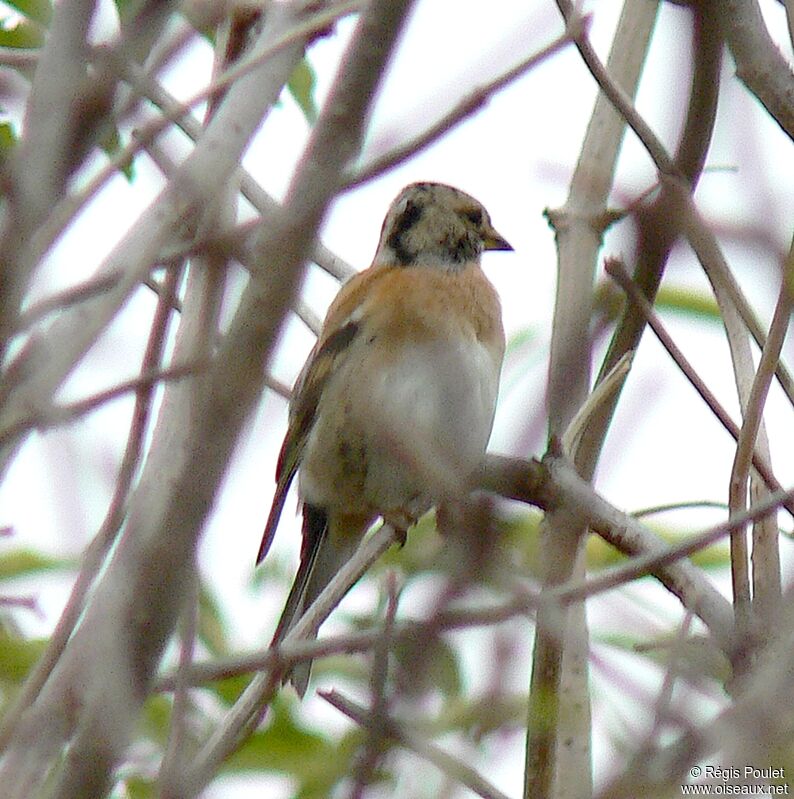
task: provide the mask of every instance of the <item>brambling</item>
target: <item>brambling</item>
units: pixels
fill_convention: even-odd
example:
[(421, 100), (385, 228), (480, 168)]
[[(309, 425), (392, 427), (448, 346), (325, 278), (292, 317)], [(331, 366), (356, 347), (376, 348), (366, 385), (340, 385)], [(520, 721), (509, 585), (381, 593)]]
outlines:
[[(344, 285), (328, 311), (319, 338), (296, 382), (289, 409), (289, 423), (276, 468), (276, 491), (257, 559), (260, 564), (270, 547), (291, 482), (299, 470), (303, 540), (299, 568), (272, 642), (279, 642), (355, 550), (371, 524), (380, 516), (402, 533), (432, 506), (450, 498), (450, 492), (468, 490), (471, 477), (483, 458), (492, 427), (505, 342), (499, 297), (479, 266), (484, 250), (513, 250), (509, 243), (495, 230), (484, 207), (467, 193), (446, 185), (426, 182), (408, 185), (393, 202), (385, 218), (373, 264)], [(311, 662), (295, 666), (288, 678), (302, 697), (306, 690)]]

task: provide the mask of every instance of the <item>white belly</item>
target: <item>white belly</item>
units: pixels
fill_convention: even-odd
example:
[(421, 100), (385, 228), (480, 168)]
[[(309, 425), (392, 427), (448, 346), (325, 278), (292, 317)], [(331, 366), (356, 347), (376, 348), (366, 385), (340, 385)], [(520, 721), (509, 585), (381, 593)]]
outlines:
[[(300, 475), (301, 493), (310, 502), (351, 512), (351, 501), (363, 501), (379, 515), (402, 509), (415, 516), (439, 500), (466, 489), (469, 477), (481, 462), (491, 433), (497, 395), (501, 358), (473, 340), (456, 343), (438, 340), (419, 347), (406, 348), (403, 357), (385, 362), (377, 346), (359, 346), (325, 389), (316, 424), (309, 437)], [(326, 414), (328, 408), (345, 408), (345, 414)], [(346, 452), (344, 463), (338, 453)]]
[(418, 467), (440, 472), (454, 479), (464, 479), (477, 467), (484, 453), (491, 432), (498, 386), (499, 368), (485, 348), (477, 342), (468, 342), (454, 348), (442, 342), (435, 342), (420, 349), (416, 349), (380, 376), (372, 385), (372, 405), (378, 429), (372, 433), (388, 436), (386, 440), (400, 442), (414, 454)]

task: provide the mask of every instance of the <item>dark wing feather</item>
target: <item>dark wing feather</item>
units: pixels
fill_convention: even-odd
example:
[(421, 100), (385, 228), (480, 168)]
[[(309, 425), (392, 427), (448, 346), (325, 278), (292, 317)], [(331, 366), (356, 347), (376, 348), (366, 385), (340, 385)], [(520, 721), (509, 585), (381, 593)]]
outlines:
[(335, 368), (338, 359), (347, 349), (359, 331), (359, 323), (348, 322), (322, 341), (308, 360), (296, 383), (290, 406), (290, 422), (279, 456), (276, 472), (277, 487), (256, 560), (257, 565), (263, 560), (270, 548), (290, 486), (299, 467), (322, 393)]
[(301, 555), (300, 565), (289, 594), (272, 640), (271, 645), (275, 645), (281, 641), (292, 626), (296, 618), (303, 614), (303, 602), (318, 554), (328, 531), (328, 525), (327, 514), (320, 509), (306, 504), (303, 509), (304, 518), (303, 523), (304, 540)]

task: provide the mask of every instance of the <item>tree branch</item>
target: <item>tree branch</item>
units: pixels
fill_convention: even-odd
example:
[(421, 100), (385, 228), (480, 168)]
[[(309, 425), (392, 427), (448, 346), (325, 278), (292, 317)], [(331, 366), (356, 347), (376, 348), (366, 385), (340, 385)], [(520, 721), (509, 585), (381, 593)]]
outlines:
[(428, 147), (456, 126), (478, 112), (485, 106), (492, 96), (534, 68), (562, 50), (578, 37), (588, 24), (589, 18), (576, 13), (567, 22), (565, 31), (551, 43), (490, 82), (471, 91), (450, 110), (434, 123), (412, 139), (406, 142), (348, 173), (345, 179), (345, 188), (349, 189), (357, 187), (393, 168)]
[(456, 783), (462, 785), (484, 799), (508, 799), (507, 795), (503, 793), (467, 764), (450, 755), (415, 733), (411, 732), (389, 717), (382, 715), (374, 722), (370, 713), (363, 707), (354, 702), (337, 691), (320, 692), (321, 697), (350, 719), (370, 732), (377, 731), (431, 763), (450, 779)]
[(736, 64), (738, 77), (759, 100), (771, 116), (789, 137), (794, 139), (794, 73), (770, 37), (757, 2), (753, 0), (726, 0), (720, 14), (727, 42)]
[[(120, 280), (99, 298), (85, 300), (75, 311), (67, 311), (54, 322), (46, 335), (37, 337), (27, 345), (15, 362), (23, 365), (22, 369), (9, 368), (9, 372), (22, 371), (0, 388), (0, 400), (3, 404), (0, 427), (11, 427), (20, 417), (48, 404), (54, 392), (99, 334), (116, 314), (131, 292), (147, 275), (163, 249), (176, 238), (183, 222), (199, 214), (233, 172), (265, 112), (276, 100), (303, 51), (303, 41), (299, 38), (291, 44), (279, 47), (265, 63), (260, 63), (232, 86), (201, 139), (163, 192), (100, 266), (96, 276), (119, 273)], [(251, 57), (268, 50), (274, 42), (280, 42), (314, 6), (312, 0), (296, 0), (271, 13)], [(0, 450), (0, 473), (6, 468), (19, 443), (19, 439)]]

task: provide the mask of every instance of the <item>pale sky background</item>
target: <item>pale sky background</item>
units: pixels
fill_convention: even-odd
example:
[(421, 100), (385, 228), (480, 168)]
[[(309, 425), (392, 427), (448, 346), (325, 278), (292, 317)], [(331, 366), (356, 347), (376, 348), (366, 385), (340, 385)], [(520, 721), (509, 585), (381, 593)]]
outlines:
[[(563, 205), (595, 96), (594, 84), (573, 47), (549, 60), (494, 98), (484, 110), (413, 160), (335, 202), (322, 234), (326, 244), (360, 269), (369, 264), (387, 205), (407, 182), (437, 179), (463, 188), (485, 203), (498, 230), (515, 246), (515, 254), (486, 254), (483, 266), (502, 297), (508, 338), (531, 331), (531, 340), (507, 358), (491, 450), (535, 456), (543, 453), (543, 391), (556, 276), (555, 240), (541, 212)], [(489, 2), (420, 0), (375, 109), (365, 157), (431, 122), (459, 98), (551, 41), (563, 30), (554, 3), (499, 0)], [(662, 503), (702, 499), (725, 501), (733, 453), (731, 442), (649, 333), (645, 335), (603, 457), (596, 486), (614, 503), (629, 510)], [(707, 163), (728, 169), (703, 175), (697, 195), (699, 207), (714, 226), (758, 227), (770, 235), (769, 248), (723, 239), (724, 251), (762, 320), (770, 317), (777, 288), (777, 255), (788, 248), (794, 199), (794, 165), (789, 142), (733, 76), (733, 63), (726, 57), (717, 132)], [(30, 438), (0, 491), (0, 524), (13, 524), (16, 536), (2, 547), (26, 545), (77, 556), (102, 520), (125, 437), (132, 400), (124, 398), (65, 429)], [(223, 600), (241, 647), (253, 648), (268, 640), (283, 597), (251, 590), (251, 571), (273, 490), (273, 472), (286, 421), (285, 401), (268, 393), (247, 428), (200, 547), (201, 568)], [(141, 157), (134, 184), (116, 178), (55, 249), (39, 282), (43, 294), (87, 277), (162, 186), (157, 171)], [(687, 85), (676, 65), (686, 63), (689, 44), (685, 11), (665, 2), (636, 104), (668, 146), (676, 139)], [(142, 289), (65, 387), (63, 397), (82, 397), (134, 374), (154, 299)], [(244, 158), (246, 166), (275, 194), (283, 192), (310, 130), (291, 98), (286, 96)], [(735, 392), (723, 330), (714, 323), (691, 322), (667, 313), (667, 326), (711, 388), (737, 419)], [(656, 604), (676, 610), (665, 592), (644, 587), (603, 597), (590, 612), (600, 622), (631, 617), (655, 626)], [(593, 669), (598, 734), (628, 724), (617, 698), (602, 692), (618, 670), (625, 681), (625, 657), (597, 647)], [(792, 412), (774, 386), (768, 416), (775, 470), (783, 485), (793, 484)], [(656, 176), (649, 159), (629, 132), (622, 154), (613, 205), (627, 202), (652, 185)], [(169, 73), (167, 86), (185, 98), (207, 82), (211, 65), (210, 47), (200, 43)], [(292, 321), (285, 330), (273, 371), (291, 384), (313, 342), (302, 323)], [(352, 25), (347, 21), (309, 51), (323, 98)], [(511, 796), (520, 795), (523, 739), (506, 739), (503, 762), (488, 764), (488, 777)], [(591, 38), (605, 59), (621, 3), (612, 0), (584, 4), (593, 15)], [(274, 550), (286, 570), (295, 568), (299, 538), (294, 499), (288, 501)], [(43, 618), (19, 620), (37, 630), (52, 627), (64, 598), (62, 581), (36, 582)], [(689, 249), (678, 247), (665, 278), (670, 285), (706, 286), (700, 267)], [(304, 293), (321, 316), (337, 285), (313, 267)], [(626, 223), (608, 234), (603, 254), (632, 258), (630, 227)], [(762, 3), (776, 40), (791, 60), (782, 7), (770, 0)], [(320, 700), (309, 695), (304, 711), (338, 729), (347, 725)], [(653, 693), (658, 674), (633, 674), (627, 701)], [(595, 763), (603, 764), (612, 747), (604, 734), (596, 736)], [(529, 672), (528, 652), (517, 653), (516, 688)], [(689, 526), (717, 520), (720, 512), (687, 514)], [(183, 139), (172, 137), (173, 152), (187, 152)], [(231, 796), (220, 786), (207, 791), (209, 797)], [(371, 597), (352, 597), (351, 606), (366, 606)], [(241, 798), (250, 793), (235, 780)], [(474, 685), (483, 675), (468, 675)]]

